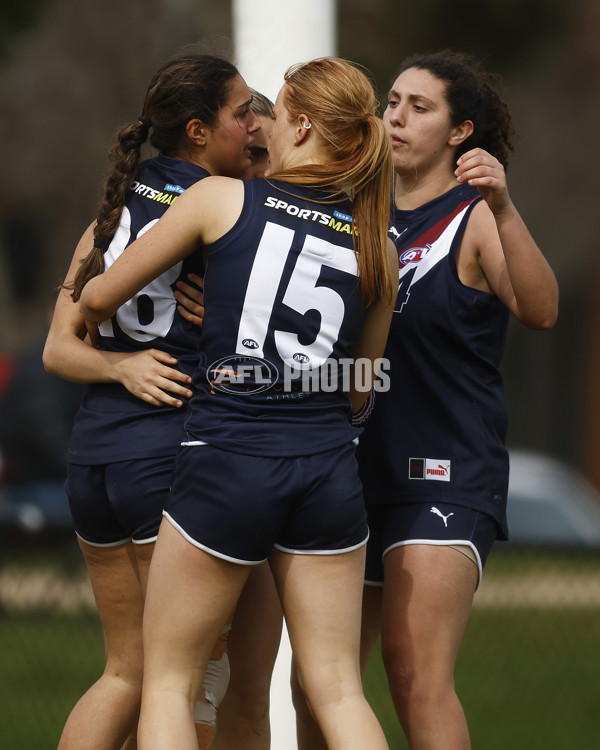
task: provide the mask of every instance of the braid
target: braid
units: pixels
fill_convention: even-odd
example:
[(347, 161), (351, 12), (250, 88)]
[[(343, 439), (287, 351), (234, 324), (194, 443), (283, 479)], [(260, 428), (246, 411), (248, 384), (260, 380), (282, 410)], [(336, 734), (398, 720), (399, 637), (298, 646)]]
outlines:
[(142, 116), (137, 120), (121, 128), (109, 153), (113, 166), (106, 180), (94, 231), (94, 245), (89, 254), (82, 262), (73, 282), (62, 286), (71, 290), (73, 300), (78, 301), (83, 288), (90, 279), (105, 270), (103, 253), (118, 227), (124, 206), (137, 171), (142, 146), (149, 138), (152, 146), (166, 156), (173, 156), (185, 135), (187, 122), (196, 118), (211, 126), (217, 121), (219, 109), (226, 103), (230, 83), (239, 73), (233, 64), (219, 57), (190, 52), (178, 55), (164, 63), (152, 76), (145, 95)]
[(114, 164), (113, 168), (106, 179), (104, 195), (99, 210), (96, 228), (94, 234), (96, 239), (104, 241), (112, 237), (118, 225), (123, 207), (130, 187), (134, 180), (140, 156), (141, 148), (148, 135), (148, 127), (139, 120), (123, 127), (117, 133), (117, 139), (110, 152), (110, 157)]

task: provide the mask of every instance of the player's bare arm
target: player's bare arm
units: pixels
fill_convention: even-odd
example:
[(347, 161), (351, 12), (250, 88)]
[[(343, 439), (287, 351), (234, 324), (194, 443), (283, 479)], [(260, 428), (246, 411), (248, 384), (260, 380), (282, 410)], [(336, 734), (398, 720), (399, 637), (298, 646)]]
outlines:
[(127, 353), (103, 351), (90, 343), (86, 323), (79, 310), (79, 305), (72, 300), (68, 286), (92, 246), (94, 223), (92, 223), (83, 234), (77, 246), (65, 280), (67, 287), (60, 288), (43, 354), (44, 366), (48, 372), (71, 381), (85, 384), (101, 382), (120, 382), (134, 395), (154, 405), (165, 404), (178, 407), (183, 405), (182, 399), (192, 397), (188, 386), (191, 380), (189, 376), (176, 369), (177, 360), (167, 353), (154, 349), (136, 353)]
[(161, 219), (149, 231), (133, 242), (105, 273), (90, 280), (85, 286), (81, 296), (80, 308), (84, 318), (95, 321), (101, 321), (111, 317), (118, 308), (152, 280), (200, 247), (214, 242), (233, 226), (240, 214), (243, 202), (243, 182), (229, 178), (209, 177), (193, 185), (169, 208)]
[[(474, 149), (461, 156), (455, 173), (458, 179), (478, 188), (484, 200), (475, 206), (468, 222), (460, 252), (459, 275), (463, 283), (488, 291), (499, 297), (521, 323), (532, 329), (544, 330), (553, 327), (558, 313), (558, 288), (554, 274), (509, 196), (504, 168), (497, 159), (481, 149)], [(481, 274), (478, 280), (475, 265), (479, 266)]]

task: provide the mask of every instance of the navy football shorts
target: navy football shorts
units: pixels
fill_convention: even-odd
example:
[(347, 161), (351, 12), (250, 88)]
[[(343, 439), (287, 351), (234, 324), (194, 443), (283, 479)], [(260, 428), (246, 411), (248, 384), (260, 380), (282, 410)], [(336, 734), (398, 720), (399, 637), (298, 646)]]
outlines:
[(287, 552), (302, 554), (331, 554), (347, 552), (363, 545), (369, 537), (361, 483), (358, 477), (354, 445), (350, 443), (326, 452), (293, 458), (254, 456), (235, 453), (207, 445), (184, 446), (179, 450), (174, 467), (172, 488), (164, 516), (194, 545), (218, 557), (236, 563), (256, 565), (268, 558), (274, 548)]
[(68, 497), (75, 530), (82, 540), (94, 546), (114, 546), (131, 541), (142, 544), (155, 541), (169, 492), (174, 456), (146, 459), (136, 459), (100, 465), (83, 465), (69, 463), (65, 487)]
[(368, 505), (368, 514), (370, 535), (368, 544), (365, 583), (373, 585), (382, 585), (384, 580), (384, 570), (383, 559), (388, 552), (397, 547), (412, 544), (421, 544), (470, 547), (476, 558), (480, 581), (485, 562), (499, 531), (496, 521), (488, 515), (463, 506), (436, 502), (434, 503), (394, 504), (373, 503)]

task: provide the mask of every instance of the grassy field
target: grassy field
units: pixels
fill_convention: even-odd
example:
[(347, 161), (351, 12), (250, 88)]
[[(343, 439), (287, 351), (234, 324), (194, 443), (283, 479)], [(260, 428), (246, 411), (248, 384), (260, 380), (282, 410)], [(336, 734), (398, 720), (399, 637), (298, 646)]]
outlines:
[[(537, 750), (566, 750), (597, 747), (600, 728), (598, 708), (600, 661), (600, 607), (596, 604), (600, 578), (599, 556), (512, 552), (491, 557), (461, 651), (457, 668), (457, 689), (467, 713), (475, 750)], [(65, 718), (78, 698), (99, 674), (103, 663), (101, 630), (96, 616), (85, 608), (65, 609), (77, 590), (78, 571), (73, 568), (78, 557), (69, 552), (68, 563), (45, 560), (43, 586), (48, 595), (52, 584), (57, 590), (43, 610), (36, 609), (33, 601), (15, 611), (1, 597), (7, 591), (6, 578), (0, 582), (0, 670), (0, 749), (5, 750), (55, 750)], [(366, 691), (386, 731), (392, 750), (404, 750), (407, 746), (391, 706), (380, 658), (377, 653), (367, 674)], [(26, 589), (35, 569), (28, 565), (17, 591)]]
[[(600, 608), (598, 602), (600, 583), (600, 556), (578, 552), (545, 552), (538, 550), (500, 550), (490, 556), (458, 659), (456, 674), (456, 688), (466, 711), (474, 750), (574, 750), (597, 747), (600, 734), (600, 717), (598, 709), (600, 662)], [(408, 747), (393, 711), (379, 653), (375, 653), (366, 678), (365, 690), (385, 730), (391, 749), (402, 750)]]
[(101, 672), (103, 660), (102, 632), (96, 616), (88, 614), (72, 615), (56, 614), (0, 616), (0, 747), (4, 750), (55, 750), (64, 722), (74, 704)]
[[(598, 713), (598, 675), (600, 671), (600, 617), (598, 611), (564, 611), (542, 612), (523, 609), (507, 612), (474, 610), (458, 662), (456, 678), (457, 690), (465, 708), (471, 732), (473, 748), (489, 750), (536, 750), (571, 750), (597, 747), (600, 725)], [(369, 668), (365, 690), (384, 728), (391, 748), (404, 750), (407, 746), (391, 705), (381, 664), (380, 655), (376, 654)]]

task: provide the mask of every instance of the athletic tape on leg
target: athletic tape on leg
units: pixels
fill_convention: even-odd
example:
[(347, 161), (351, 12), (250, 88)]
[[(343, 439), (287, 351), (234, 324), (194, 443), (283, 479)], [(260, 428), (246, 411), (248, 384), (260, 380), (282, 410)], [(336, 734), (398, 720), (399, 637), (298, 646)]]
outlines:
[(204, 699), (198, 699), (195, 704), (194, 711), (194, 721), (197, 723), (209, 724), (213, 726), (216, 724), (217, 709), (225, 694), (229, 683), (230, 675), (229, 659), (226, 652), (219, 659), (209, 661), (203, 681)]
[(228, 622), (219, 636), (215, 644), (207, 667), (202, 686), (203, 696), (196, 701), (194, 709), (194, 721), (198, 724), (204, 724), (215, 727), (217, 709), (225, 694), (229, 683), (230, 675), (230, 667), (227, 652), (228, 637), (231, 627)]

